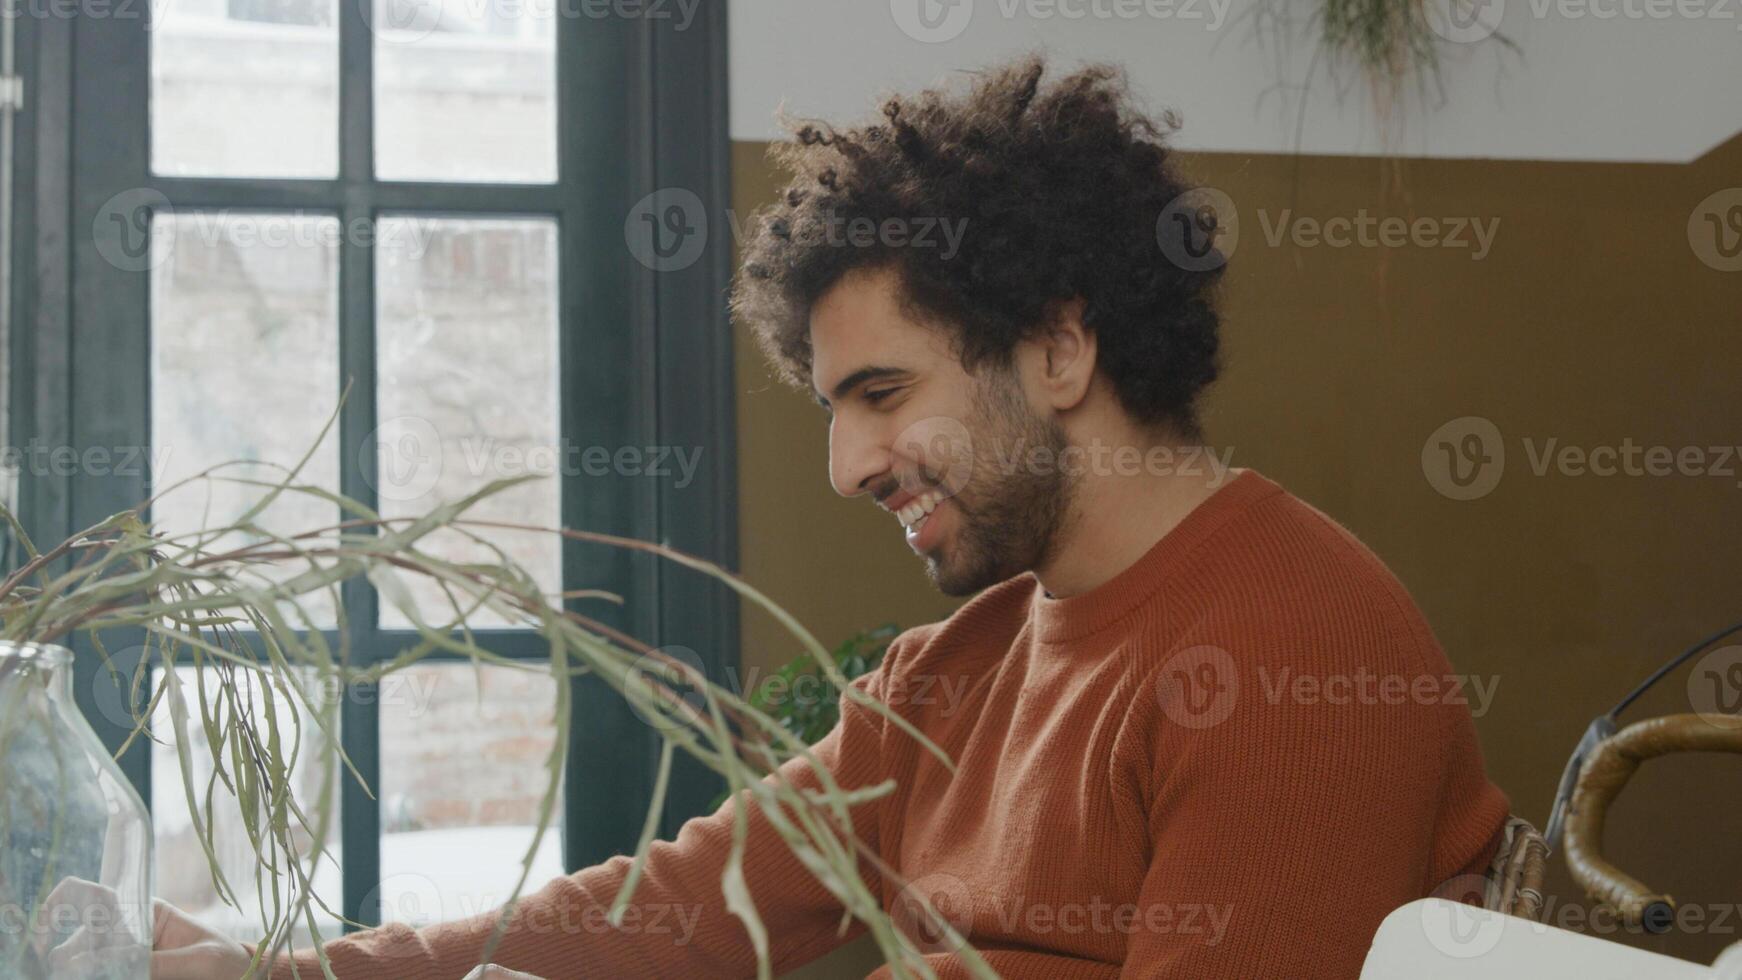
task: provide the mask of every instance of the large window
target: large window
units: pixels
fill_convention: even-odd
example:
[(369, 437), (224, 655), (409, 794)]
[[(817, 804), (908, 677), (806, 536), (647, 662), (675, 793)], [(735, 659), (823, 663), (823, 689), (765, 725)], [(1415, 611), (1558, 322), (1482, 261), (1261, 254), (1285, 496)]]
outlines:
[[(167, 0), (140, 17), (44, 17), (24, 23), (25, 65), (41, 107), (25, 131), (27, 216), (43, 215), (18, 263), (34, 273), (19, 306), (36, 326), (23, 426), (82, 447), (139, 448), (147, 468), (26, 475), (24, 498), (39, 537), (63, 535), (223, 459), (295, 463), (349, 387), (336, 434), (308, 462), (305, 478), (362, 500), (389, 517), (415, 514), (507, 475), (544, 475), (491, 501), (479, 516), (577, 526), (663, 541), (731, 563), (734, 559), (729, 341), (720, 304), (730, 241), (709, 241), (693, 263), (643, 261), (630, 216), (659, 190), (678, 187), (710, 209), (724, 208), (723, 4), (709, 4), (682, 28), (626, 6), (596, 17), (562, 5), (378, 0)], [(345, 777), (339, 791), (343, 834), (312, 868), (318, 892), (353, 920), (428, 922), (481, 912), (507, 897), (536, 821), (557, 695), (538, 636), (487, 616), (472, 620), (494, 652), (527, 663), (476, 669), (464, 660), (432, 659), (368, 689), (343, 690), (339, 738), (373, 792)], [(657, 738), (597, 680), (569, 681), (576, 719), (554, 832), (537, 853), (531, 883), (634, 847), (657, 756)], [(651, 641), (695, 648), (718, 678), (735, 655), (735, 606), (725, 591), (635, 554), (504, 533), (489, 542), (515, 556), (547, 590), (604, 589), (629, 597), (625, 606), (586, 611)], [(169, 731), (154, 748), (141, 739), (121, 760), (155, 810), (159, 893), (251, 939), (259, 917), (219, 905), (189, 822)], [(363, 658), (389, 658), (410, 641), (415, 620), (439, 617), (441, 595), (416, 591), (388, 602), (361, 581), (343, 591), (352, 646)], [(583, 461), (658, 445), (701, 451), (702, 467), (688, 479), (646, 470), (598, 472)], [(242, 491), (181, 493), (151, 514), (169, 531), (233, 516), (248, 504)], [(94, 725), (113, 746), (125, 733), (111, 680), (85, 657), (79, 687)], [(718, 792), (695, 768), (681, 769), (662, 825), (668, 833)], [(334, 522), (337, 508), (304, 498), (275, 505), (263, 523), (298, 530)], [(217, 825), (218, 856), (248, 876), (243, 830)], [(244, 682), (183, 670), (182, 684), (225, 685), (239, 704), (262, 695)], [(459, 538), (431, 538), (430, 549), (464, 560), (481, 546)], [(314, 607), (317, 625), (339, 629), (336, 608)], [(311, 771), (297, 788), (311, 800), (323, 789)]]

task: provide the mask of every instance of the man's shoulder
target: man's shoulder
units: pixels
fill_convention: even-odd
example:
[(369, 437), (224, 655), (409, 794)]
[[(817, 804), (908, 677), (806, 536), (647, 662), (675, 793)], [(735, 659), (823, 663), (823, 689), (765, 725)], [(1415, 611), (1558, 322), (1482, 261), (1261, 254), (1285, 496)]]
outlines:
[(1301, 593), (1323, 598), (1371, 595), (1390, 601), (1408, 601), (1407, 591), (1388, 565), (1351, 529), (1316, 506), (1278, 486), (1279, 492), (1268, 494), (1223, 528), (1214, 547), (1204, 550), (1199, 563), (1206, 583), (1222, 585), (1256, 582), (1283, 589), (1284, 594)]
[(1371, 653), (1374, 646), (1426, 656), (1437, 663), (1443, 656), (1411, 592), (1373, 549), (1345, 525), (1291, 492), (1283, 490), (1267, 495), (1221, 529), (1214, 546), (1200, 551), (1189, 579), (1199, 598), (1198, 609), (1222, 628), (1256, 629), (1272, 641), (1294, 648), (1294, 654), (1334, 660)]

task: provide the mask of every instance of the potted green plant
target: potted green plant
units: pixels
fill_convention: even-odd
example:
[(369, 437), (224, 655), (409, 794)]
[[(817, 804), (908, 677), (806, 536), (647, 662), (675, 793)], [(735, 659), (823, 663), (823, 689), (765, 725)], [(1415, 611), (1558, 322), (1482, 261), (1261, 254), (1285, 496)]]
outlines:
[[(797, 815), (774, 822), (784, 843), (831, 884), (847, 913), (864, 922), (898, 977), (934, 976), (911, 940), (900, 932), (856, 870), (863, 844), (853, 833), (843, 792), (800, 793), (775, 771), (782, 762), (811, 757), (807, 745), (835, 701), (801, 715), (756, 697), (746, 701), (688, 666), (598, 623), (574, 608), (585, 595), (544, 595), (528, 572), (483, 537), (509, 528), (646, 552), (718, 579), (781, 623), (809, 655), (819, 677), (940, 752), (896, 713), (850, 685), (842, 667), (870, 669), (869, 649), (839, 661), (779, 605), (719, 566), (656, 544), (579, 530), (493, 523), (468, 516), (477, 503), (521, 481), (500, 480), (415, 518), (386, 519), (360, 502), (302, 481), (302, 462), (265, 480), (222, 465), (158, 492), (156, 499), (198, 483), (244, 484), (259, 496), (238, 518), (192, 533), (166, 533), (149, 522), (150, 500), (39, 550), (9, 510), (0, 513), (22, 547), (22, 561), (0, 580), (0, 699), (0, 790), (0, 896), (33, 920), (59, 900), (130, 923), (70, 951), (112, 959), (90, 976), (143, 979), (138, 922), (148, 920), (151, 834), (142, 831), (142, 808), (67, 697), (54, 698), (70, 655), (57, 643), (83, 633), (113, 671), (102, 638), (120, 629), (144, 634), (146, 655), (131, 678), (136, 738), (159, 705), (167, 706), (176, 730), (183, 789), (221, 896), (236, 895), (211, 847), (211, 812), (220, 805), (237, 808), (260, 857), (255, 884), (270, 889), (287, 878), (291, 898), (275, 906), (248, 975), (284, 946), (299, 923), (319, 937), (315, 908), (342, 920), (313, 893), (308, 865), (334, 838), (332, 777), (360, 778), (336, 743), (338, 704), (316, 690), (375, 681), (439, 650), (485, 663), (502, 661), (467, 626), (481, 609), (537, 632), (549, 649), (548, 669), (561, 680), (582, 672), (597, 676), (651, 720), (664, 743), (648, 819), (613, 917), (626, 907), (657, 824), (674, 752), (684, 750), (721, 775), (743, 804)], [(349, 657), (340, 585), (361, 578), (373, 583), (383, 602), (410, 605), (409, 580), (436, 582), (448, 604), (442, 616), (412, 615), (418, 638), (389, 661), (359, 667)], [(536, 830), (513, 895), (518, 897), (557, 800), (571, 715), (566, 683), (557, 683), (555, 740)], [(309, 494), (339, 506), (340, 522), (288, 535), (270, 530), (260, 518), (276, 499)], [(69, 953), (69, 936), (42, 929), (0, 952), (6, 976), (49, 975), (51, 955)], [(756, 942), (761, 976), (770, 976), (764, 929), (741, 880), (727, 871), (722, 896)], [(491, 550), (491, 561), (458, 563), (435, 556), (423, 543), (434, 532), (467, 535)], [(306, 808), (291, 791), (291, 767), (306, 753), (324, 770), (320, 798)], [(924, 908), (977, 976), (994, 975), (929, 904)], [(338, 641), (327, 640), (309, 607), (317, 599), (339, 609)], [(202, 728), (210, 756), (195, 767), (186, 734)], [(203, 667), (190, 691), (174, 667)], [(76, 783), (79, 807), (55, 804)], [(97, 800), (120, 816), (98, 821)], [(80, 891), (88, 879), (105, 897)], [(145, 684), (145, 662), (158, 668)]]

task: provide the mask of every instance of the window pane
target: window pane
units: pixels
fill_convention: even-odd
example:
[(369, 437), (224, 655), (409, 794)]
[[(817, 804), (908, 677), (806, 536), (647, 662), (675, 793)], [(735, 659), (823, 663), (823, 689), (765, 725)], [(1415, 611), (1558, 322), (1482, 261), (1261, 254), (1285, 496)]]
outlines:
[[(381, 904), (383, 921), (402, 921), (417, 925), (460, 918), (493, 909), (508, 899), (533, 836), (549, 777), (544, 765), (557, 737), (554, 717), (555, 681), (545, 669), (533, 663), (526, 669), (450, 662), (419, 664), (388, 675), (380, 685), (379, 732), (381, 751)], [(560, 786), (551, 817), (527, 881), (527, 893), (562, 873), (562, 804)]]
[(338, 171), (338, 43), (335, 0), (153, 0), (151, 42), (151, 159), (154, 172), (171, 175), (294, 177), (334, 177)]
[[(530, 474), (543, 475), (486, 499), (467, 513), (478, 519), (554, 527), (560, 523), (560, 473), (558, 406), (556, 233), (549, 220), (482, 220), (392, 216), (382, 218), (377, 235), (377, 492), (380, 512), (387, 517), (411, 517), (468, 494), (497, 479)], [(560, 590), (561, 542), (552, 534), (496, 532), (483, 535), (525, 568), (547, 594)], [(434, 581), (405, 575), (405, 587), (425, 622), (435, 626), (453, 620), (453, 608)], [(491, 550), (456, 533), (436, 533), (422, 541), (428, 552), (453, 561), (496, 561)], [(403, 628), (412, 624), (405, 612), (384, 593), (379, 622), (386, 627)], [(506, 626), (509, 619), (486, 607), (470, 617), (473, 627)]]
[[(192, 821), (177, 753), (178, 735), (172, 721), (166, 695), (152, 712), (151, 808), (155, 842), (157, 895), (242, 942), (257, 942), (264, 934), (260, 893), (255, 888), (256, 873), (268, 859), (283, 867), (284, 857), (256, 851), (243, 822), (239, 803), (220, 779), (213, 793), (210, 814), (213, 848), (240, 908), (229, 906), (218, 895), (206, 853)], [(208, 706), (226, 705), (240, 715), (251, 718), (264, 739), (266, 688), (252, 670), (177, 667), (176, 671), (189, 713), (188, 732), (196, 795), (202, 802), (213, 775), (211, 750), (199, 717), (201, 675)], [(285, 757), (300, 743), (291, 772), (292, 796), (313, 825), (319, 800), (325, 737), (300, 696), (272, 688), (273, 709)], [(341, 910), (339, 787), (343, 765), (335, 757), (332, 786), (332, 818), (327, 832), (325, 858), (312, 855), (313, 828), (290, 819), (305, 874), (311, 874), (316, 895), (335, 911)], [(267, 876), (266, 915), (271, 916), (273, 887), (280, 902), (289, 902), (294, 888), (287, 876)], [(312, 673), (303, 673), (306, 696), (316, 705), (331, 704), (339, 691), (315, 683)], [(323, 937), (334, 938), (342, 934), (341, 922), (310, 902)], [(306, 922), (295, 929), (292, 939), (303, 949), (313, 944)]]
[(380, 179), (552, 183), (557, 176), (554, 11), (550, 4), (503, 0), (358, 0), (373, 5), (376, 170)]
[[(336, 407), (338, 387), (337, 220), (329, 216), (197, 212), (156, 215), (151, 226), (151, 417), (153, 482), (160, 490), (215, 465), (239, 459), (290, 467), (305, 454)], [(207, 480), (178, 489), (157, 502), (152, 515), (166, 534), (184, 533), (231, 524), (261, 497), (262, 488)], [(285, 494), (256, 520), (262, 528), (284, 536), (333, 526), (339, 518), (337, 506), (306, 494)], [(336, 490), (340, 483), (337, 433), (327, 436), (306, 466), (300, 481)], [(305, 607), (323, 627), (336, 621), (331, 597), (313, 593)], [(225, 470), (228, 475), (277, 481), (283, 473), (264, 465)], [(250, 540), (230, 535), (208, 547), (240, 547)], [(269, 571), (280, 577), (307, 567), (287, 563)]]

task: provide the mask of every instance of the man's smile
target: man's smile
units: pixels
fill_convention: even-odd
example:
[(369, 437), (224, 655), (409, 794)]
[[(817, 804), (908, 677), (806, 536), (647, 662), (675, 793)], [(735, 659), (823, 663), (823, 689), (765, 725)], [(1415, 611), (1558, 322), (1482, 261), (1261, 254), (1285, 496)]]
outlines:
[(906, 491), (899, 491), (880, 501), (879, 505), (895, 516), (905, 529), (907, 542), (917, 553), (926, 554), (936, 545), (937, 533), (926, 533), (933, 529), (932, 515), (947, 497), (943, 489), (931, 488), (917, 494)]

